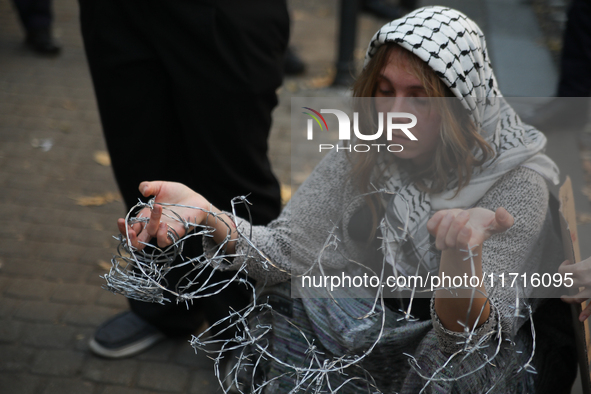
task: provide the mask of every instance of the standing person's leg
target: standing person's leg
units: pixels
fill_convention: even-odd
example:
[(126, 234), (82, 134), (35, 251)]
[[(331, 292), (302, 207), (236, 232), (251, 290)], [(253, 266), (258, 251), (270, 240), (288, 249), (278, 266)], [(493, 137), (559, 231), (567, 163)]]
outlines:
[(591, 0), (572, 0), (567, 15), (567, 21), (562, 43), (562, 49), (560, 57), (560, 72), (556, 98), (538, 108), (533, 115), (524, 117), (524, 121), (535, 126), (543, 131), (564, 129), (565, 127), (580, 128), (586, 124), (588, 119), (591, 91)]
[(563, 46), (561, 56), (561, 70), (558, 91), (558, 97), (587, 97), (591, 96), (591, 0), (573, 0), (568, 11), (568, 19), (563, 40)]
[[(182, 142), (187, 151), (177, 158), (176, 163), (194, 175), (184, 181), (187, 185), (202, 194), (217, 207), (226, 210), (231, 210), (230, 200), (237, 196), (247, 195), (254, 224), (266, 224), (280, 213), (280, 187), (272, 172), (267, 153), (272, 111), (277, 103), (276, 91), (282, 80), (282, 62), (288, 39), (289, 20), (285, 3), (261, 4), (250, 2), (247, 7), (242, 1), (228, 1), (216, 6), (193, 1), (180, 0), (173, 3), (154, 2), (151, 9), (154, 13), (141, 19), (143, 31), (151, 38), (172, 82), (173, 87), (172, 102), (181, 126)], [(213, 323), (227, 316), (231, 298), (233, 307), (236, 311), (249, 303), (249, 293), (244, 286), (232, 285), (219, 295), (205, 299), (200, 305), (209, 322)], [(226, 279), (231, 273), (217, 273), (214, 282)], [(238, 214), (246, 218), (247, 212), (243, 207), (237, 207)], [(157, 23), (162, 28), (153, 29)]]
[[(204, 4), (199, 2), (182, 0), (171, 3), (155, 3), (153, 19), (144, 19), (146, 34), (152, 34), (158, 52), (172, 81), (174, 106), (183, 132), (183, 137), (191, 151), (183, 164), (196, 175), (189, 186), (201, 193), (219, 208), (229, 210), (231, 198), (247, 194), (255, 224), (265, 224), (276, 217), (280, 210), (280, 187), (271, 169), (267, 154), (272, 111), (277, 104), (276, 90), (282, 82), (282, 63), (288, 39), (289, 20), (285, 3), (260, 1), (226, 1), (221, 4)], [(151, 27), (159, 22), (162, 29), (156, 30)]]
[[(184, 99), (177, 94), (178, 86), (172, 87), (170, 71), (164, 69), (163, 63), (174, 63), (174, 50), (184, 53), (194, 51), (194, 42), (171, 49), (172, 53), (158, 53), (154, 49), (162, 36), (167, 37), (166, 28), (158, 28), (162, 15), (158, 9), (154, 14), (154, 4), (144, 3), (136, 8), (134, 3), (118, 4), (108, 1), (99, 2), (82, 0), (80, 4), (82, 29), (106, 138), (117, 180), (128, 207), (134, 205), (138, 197), (137, 186), (140, 181), (148, 179), (163, 179), (180, 181), (206, 194), (213, 194), (221, 208), (229, 209), (229, 200), (236, 195), (246, 194), (262, 184), (250, 199), (255, 203), (254, 222), (264, 223), (276, 216), (279, 211), (279, 188), (269, 169), (267, 157), (254, 158), (263, 164), (262, 171), (254, 171), (249, 174), (253, 187), (247, 182), (247, 188), (237, 188), (233, 184), (241, 182), (228, 171), (218, 172), (220, 177), (204, 180), (203, 174), (209, 172), (205, 168), (213, 164), (210, 159), (200, 160), (209, 150), (208, 140), (185, 140), (187, 134), (218, 133), (224, 122), (219, 122), (213, 129), (206, 123), (189, 124), (189, 130), (182, 119)], [(199, 307), (188, 311), (185, 306), (172, 303), (162, 305), (131, 301), (133, 311), (169, 335), (185, 334), (194, 330), (200, 321)], [(207, 298), (203, 304), (208, 306), (209, 321), (226, 315), (230, 299), (237, 302), (232, 305), (237, 309), (249, 299), (241, 288), (229, 296), (225, 290), (223, 296)], [(272, 105), (262, 106), (268, 123), (246, 125), (246, 132), (252, 128), (264, 128), (262, 145), (266, 154), (266, 140), (270, 123), (270, 112), (276, 101), (273, 90)], [(153, 163), (145, 159), (144, 153), (152, 148), (157, 143), (161, 152), (158, 160)], [(188, 110), (196, 119), (205, 118), (212, 114), (197, 106)], [(195, 69), (189, 73), (189, 79), (208, 79), (207, 70)], [(195, 256), (201, 254), (200, 243), (188, 254)], [(141, 328), (134, 329), (140, 337), (146, 333), (140, 324), (133, 323)], [(212, 68), (234, 67), (237, 65), (222, 63)], [(182, 31), (178, 41), (172, 39), (174, 45), (182, 41), (186, 32)], [(244, 140), (233, 140), (229, 143), (244, 143)], [(147, 36), (145, 31), (155, 33), (154, 37)], [(169, 283), (173, 284), (178, 278), (169, 278)], [(220, 99), (219, 95), (204, 100)], [(212, 193), (203, 191), (206, 185)], [(192, 93), (199, 96), (200, 88)], [(142, 32), (142, 24), (148, 29)], [(193, 54), (199, 58), (206, 56)], [(250, 163), (250, 158), (243, 159)]]
[[(80, 4), (82, 33), (104, 132), (116, 179), (128, 210), (135, 205), (141, 196), (137, 189), (140, 182), (147, 179), (171, 179), (181, 182), (193, 176), (182, 168), (171, 173), (170, 168), (162, 163), (170, 163), (177, 160), (184, 144), (179, 142), (179, 125), (172, 102), (170, 81), (151, 44), (134, 26), (129, 4), (108, 0), (82, 0)], [(107, 357), (122, 357), (144, 349), (164, 337), (162, 333), (169, 335), (186, 335), (194, 331), (204, 320), (197, 307), (189, 311), (184, 304), (168, 303), (162, 305), (130, 300), (130, 305), (136, 314), (125, 313), (105, 323), (97, 332), (92, 349)], [(148, 160), (146, 154), (156, 144), (159, 148), (159, 160)], [(201, 252), (200, 243), (196, 240), (192, 246), (198, 256)]]
[(51, 4), (51, 0), (12, 0), (18, 12), (22, 24), (26, 32), (26, 44), (33, 50), (39, 53), (47, 55), (54, 55), (60, 53), (60, 48), (53, 40), (51, 32), (52, 15)]

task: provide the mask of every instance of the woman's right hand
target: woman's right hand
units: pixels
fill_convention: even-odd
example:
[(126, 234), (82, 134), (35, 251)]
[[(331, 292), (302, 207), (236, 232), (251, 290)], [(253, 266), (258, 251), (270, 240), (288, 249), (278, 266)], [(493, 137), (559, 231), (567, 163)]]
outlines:
[[(166, 203), (190, 206), (196, 208), (187, 208), (176, 206), (166, 207), (181, 217), (184, 221), (199, 225), (204, 224), (209, 214), (202, 210), (222, 213), (214, 207), (202, 196), (183, 184), (172, 182), (153, 181), (155, 182), (142, 182), (139, 187), (141, 194), (145, 197), (155, 196), (155, 204), (151, 211), (147, 208), (143, 209), (138, 216), (150, 217), (148, 223), (136, 223), (126, 228), (125, 219), (121, 218), (118, 221), (119, 232), (127, 237), (132, 246), (140, 250), (152, 239), (156, 238), (158, 247), (165, 247), (171, 245), (175, 240), (169, 236), (169, 229), (174, 230), (179, 237), (184, 237), (186, 230), (182, 223), (163, 215), (163, 207), (157, 203)], [(221, 230), (227, 235), (227, 225), (225, 231)]]

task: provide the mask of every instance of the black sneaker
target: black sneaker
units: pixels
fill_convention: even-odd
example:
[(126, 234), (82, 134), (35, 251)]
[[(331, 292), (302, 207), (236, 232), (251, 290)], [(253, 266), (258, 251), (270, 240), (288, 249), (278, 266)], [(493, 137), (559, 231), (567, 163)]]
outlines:
[(108, 358), (120, 358), (129, 357), (141, 353), (167, 337), (156, 328), (142, 319), (131, 311), (127, 311), (116, 316), (108, 320), (99, 327), (94, 336), (89, 343), (90, 350), (100, 356)]

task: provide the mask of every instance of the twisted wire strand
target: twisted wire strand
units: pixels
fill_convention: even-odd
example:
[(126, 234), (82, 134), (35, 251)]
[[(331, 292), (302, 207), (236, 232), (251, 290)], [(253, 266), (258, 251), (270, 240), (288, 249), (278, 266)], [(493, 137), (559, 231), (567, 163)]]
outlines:
[[(212, 273), (226, 268), (233, 257), (246, 257), (255, 260), (266, 269), (286, 272), (269, 258), (251, 241), (252, 229), (247, 235), (237, 228), (238, 235), (250, 246), (244, 254), (224, 255), (231, 233), (230, 225), (224, 222), (228, 229), (226, 238), (211, 251), (211, 257), (202, 256), (188, 257), (183, 254), (185, 242), (196, 236), (211, 237), (214, 231), (211, 221), (224, 221), (214, 212), (201, 208), (175, 204), (157, 203), (163, 207), (163, 215), (183, 225), (186, 234), (182, 237), (170, 227), (167, 233), (173, 244), (163, 249), (145, 242), (143, 250), (138, 250), (129, 243), (129, 233), (115, 237), (119, 242), (116, 255), (112, 258), (110, 272), (104, 275), (107, 290), (139, 301), (161, 303), (172, 302), (189, 304), (197, 299), (219, 294), (232, 283), (239, 283), (247, 287), (252, 295), (252, 303), (240, 310), (234, 310), (226, 317), (217, 322), (212, 322), (204, 332), (192, 337), (190, 343), (196, 352), (203, 352), (214, 361), (214, 373), (223, 392), (262, 393), (283, 377), (291, 377), (296, 383), (290, 392), (337, 393), (352, 384), (366, 386), (367, 392), (381, 393), (373, 376), (361, 366), (362, 361), (370, 355), (383, 337), (386, 326), (386, 318), (383, 288), (377, 287), (370, 310), (359, 316), (353, 316), (326, 287), (325, 289), (334, 306), (357, 320), (379, 317), (380, 327), (377, 337), (359, 354), (329, 355), (321, 351), (296, 323), (274, 310), (268, 302), (256, 298), (261, 288), (255, 288), (243, 275), (248, 273), (245, 262), (230, 279), (215, 281)], [(471, 313), (473, 299), (478, 294), (485, 297), (493, 309), (494, 287), (488, 295), (472, 287), (439, 287), (441, 291), (471, 290), (470, 306), (464, 322), (457, 322), (465, 328), (462, 334), (462, 349), (453, 354), (431, 374), (425, 374), (418, 361), (413, 355), (404, 353), (412, 370), (424, 380), (423, 393), (433, 382), (460, 380), (488, 366), (493, 368), (495, 359), (500, 353), (504, 340), (499, 323), (493, 331), (479, 334), (479, 340), (475, 342), (474, 338), (484, 305), (480, 310), (473, 326), (466, 324)], [(276, 319), (282, 319), (297, 331), (307, 345), (305, 361), (302, 365), (292, 365), (273, 354), (267, 338), (273, 327), (262, 323), (259, 318), (263, 313), (269, 313)], [(337, 230), (340, 223), (334, 223), (316, 259), (307, 271), (293, 277), (301, 277), (316, 268), (325, 276), (322, 258), (327, 249), (334, 248), (350, 263), (368, 270), (382, 280), (389, 268), (396, 279), (400, 274), (395, 265), (383, 259), (378, 273), (361, 262), (349, 259), (341, 251)], [(516, 293), (515, 316), (529, 318), (533, 347), (530, 355), (519, 369), (529, 373), (536, 373), (532, 363), (536, 338), (531, 306)], [(398, 233), (381, 224), (382, 233), (393, 231), (398, 247), (385, 243), (386, 252), (396, 260), (402, 251), (400, 247), (408, 238), (408, 217)], [(150, 220), (147, 216), (132, 216), (132, 212), (144, 209), (152, 210), (155, 203), (153, 199), (146, 202), (138, 202), (125, 217), (126, 229), (138, 223), (144, 225)], [(446, 372), (454, 361), (461, 364), (474, 354), (481, 354), (483, 362), (450, 378)], [(286, 372), (260, 382), (255, 379), (258, 369), (270, 360), (285, 368)], [(175, 207), (199, 210), (208, 214), (206, 224), (202, 225), (186, 220), (174, 211)], [(414, 286), (406, 289), (412, 291), (408, 307), (400, 312), (403, 320), (412, 321), (418, 320), (411, 314), (412, 304), (418, 292), (426, 291), (416, 287), (416, 281)], [(191, 269), (176, 283), (169, 283), (166, 278), (169, 273), (182, 267)], [(236, 205), (244, 204), (248, 210), (249, 203), (245, 195), (232, 199), (232, 212), (228, 214), (232, 220), (236, 217)], [(466, 260), (470, 260), (471, 274), (475, 274), (473, 249), (477, 246), (473, 244), (467, 251)], [(424, 252), (417, 268), (416, 275), (431, 251), (432, 244)], [(250, 377), (250, 386), (246, 387), (239, 377), (244, 372)], [(344, 377), (338, 385), (334, 385), (329, 378), (334, 375), (340, 375)], [(232, 339), (223, 339), (223, 334), (231, 330), (236, 333)], [(361, 196), (377, 193), (395, 194), (382, 189)], [(497, 387), (498, 379), (486, 391), (491, 392)], [(491, 345), (495, 345), (492, 354), (485, 352)], [(207, 274), (203, 267), (211, 267)], [(231, 367), (221, 370), (226, 363)]]

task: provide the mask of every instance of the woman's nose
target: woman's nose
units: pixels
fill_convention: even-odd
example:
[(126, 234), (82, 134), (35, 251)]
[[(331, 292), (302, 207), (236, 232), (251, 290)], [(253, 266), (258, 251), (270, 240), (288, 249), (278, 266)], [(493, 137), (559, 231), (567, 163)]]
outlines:
[(410, 108), (411, 108), (408, 97), (389, 97), (387, 98), (379, 98), (383, 101), (379, 107), (383, 112), (391, 113), (394, 112), (409, 112)]

